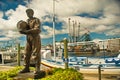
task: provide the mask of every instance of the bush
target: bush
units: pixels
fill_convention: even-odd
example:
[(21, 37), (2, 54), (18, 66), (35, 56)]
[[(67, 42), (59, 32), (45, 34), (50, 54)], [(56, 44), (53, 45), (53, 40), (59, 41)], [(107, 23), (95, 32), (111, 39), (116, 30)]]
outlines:
[[(38, 80), (83, 80), (83, 75), (81, 73), (74, 69), (70, 68), (66, 69), (58, 68), (53, 68), (53, 69), (45, 71), (46, 75), (45, 78), (37, 79)], [(0, 80), (13, 80), (13, 76), (14, 78), (22, 68), (23, 70), (23, 67), (14, 67), (16, 68), (3, 72), (5, 71), (0, 71)], [(26, 80), (34, 80), (30, 78), (29, 78)], [(29, 68), (32, 70), (34, 70), (34, 68)], [(43, 75), (42, 75), (43, 77), (45, 76)]]
[(24, 67), (14, 67), (16, 68), (6, 71), (0, 71), (0, 80), (13, 80), (11, 79), (17, 75), (19, 70), (23, 68)]
[(50, 76), (50, 75), (45, 78), (41, 79), (42, 80), (83, 80), (83, 75), (77, 71), (71, 68), (66, 69), (56, 68), (54, 69), (53, 70), (53, 75)]

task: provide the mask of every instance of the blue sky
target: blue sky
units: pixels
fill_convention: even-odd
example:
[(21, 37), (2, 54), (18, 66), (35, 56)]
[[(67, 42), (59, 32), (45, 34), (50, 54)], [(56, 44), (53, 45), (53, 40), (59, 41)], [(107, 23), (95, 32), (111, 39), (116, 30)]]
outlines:
[[(69, 29), (68, 24), (68, 18), (71, 18), (70, 23), (70, 29), (72, 29), (72, 25), (73, 25), (72, 21), (75, 21), (77, 26), (78, 26), (79, 22), (81, 24), (80, 31), (79, 30), (80, 35), (82, 35), (87, 32), (89, 31), (90, 37), (91, 35), (92, 40), (99, 39), (104, 39), (115, 38), (120, 37), (120, 4), (119, 6), (120, 1), (118, 0), (57, 0), (55, 3), (55, 11), (56, 17), (55, 30), (56, 36), (55, 34), (56, 40), (56, 41), (60, 41), (64, 39), (62, 38), (68, 38)], [(52, 44), (53, 31), (52, 24), (53, 5), (53, 0), (0, 0), (0, 41), (7, 41), (17, 39), (17, 40), (21, 40), (20, 42), (24, 44), (23, 41), (25, 41), (25, 36), (18, 33), (17, 28), (16, 30), (16, 25), (19, 20), (25, 20), (26, 22), (27, 17), (25, 11), (28, 8), (33, 8), (35, 13), (34, 16), (39, 18), (41, 21), (41, 29), (42, 31), (40, 35), (41, 35), (42, 41), (42, 45), (51, 44)], [(77, 32), (77, 31), (78, 30), (74, 31)]]

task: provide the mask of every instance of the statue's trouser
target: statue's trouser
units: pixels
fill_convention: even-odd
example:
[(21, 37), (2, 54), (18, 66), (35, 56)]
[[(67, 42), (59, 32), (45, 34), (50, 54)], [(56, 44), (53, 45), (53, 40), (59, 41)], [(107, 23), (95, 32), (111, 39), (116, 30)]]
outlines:
[(28, 35), (27, 38), (27, 42), (25, 52), (25, 59), (24, 57), (25, 63), (25, 68), (28, 69), (29, 69), (30, 64), (30, 60), (31, 56), (35, 56), (35, 59), (34, 57), (35, 61), (34, 59), (35, 63), (36, 71), (40, 71), (41, 55), (40, 50), (41, 52), (41, 47), (40, 36), (36, 36), (34, 37), (30, 35)]

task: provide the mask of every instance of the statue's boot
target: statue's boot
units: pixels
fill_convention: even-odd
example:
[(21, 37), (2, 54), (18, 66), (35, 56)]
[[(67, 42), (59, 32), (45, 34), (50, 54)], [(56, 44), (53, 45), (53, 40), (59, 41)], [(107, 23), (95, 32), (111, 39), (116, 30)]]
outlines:
[(40, 72), (40, 65), (36, 65), (36, 70), (35, 68), (34, 74), (39, 74)]
[(18, 73), (25, 73), (30, 72), (29, 66), (26, 66), (25, 64), (25, 68)]
[[(35, 65), (35, 69), (34, 74), (39, 74), (40, 72), (41, 59), (40, 54), (37, 54), (35, 58), (35, 62), (36, 60)], [(39, 52), (38, 51), (38, 53), (39, 53)]]
[(29, 65), (30, 67), (30, 56), (32, 55), (28, 54), (28, 51), (25, 55), (24, 60), (25, 66), (24, 64), (25, 68), (18, 73), (25, 73), (30, 72)]
[(35, 66), (35, 69), (34, 74), (39, 74), (40, 72), (40, 62), (38, 60)]

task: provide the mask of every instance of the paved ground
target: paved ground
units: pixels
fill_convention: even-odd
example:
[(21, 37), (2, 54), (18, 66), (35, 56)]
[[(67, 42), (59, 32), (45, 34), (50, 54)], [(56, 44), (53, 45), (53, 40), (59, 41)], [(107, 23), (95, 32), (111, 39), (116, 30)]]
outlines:
[(9, 66), (0, 66), (0, 71), (6, 71), (11, 69), (15, 67)]
[[(120, 80), (120, 69), (109, 69), (105, 70), (102, 70), (101, 73), (101, 80)], [(85, 80), (99, 80), (98, 70), (96, 69), (91, 70), (93, 69), (83, 69), (85, 70), (80, 70), (80, 71), (83, 75)]]

